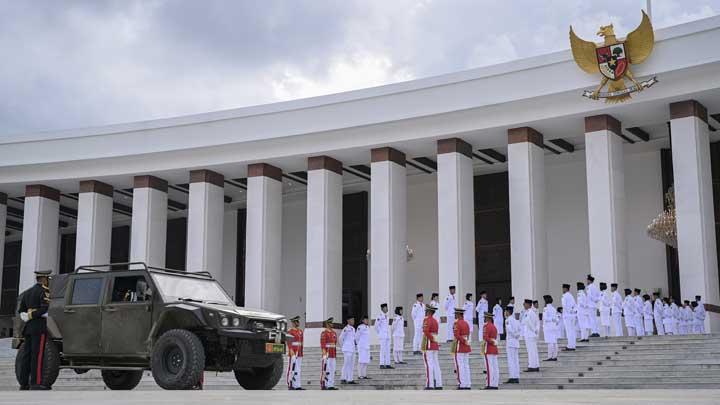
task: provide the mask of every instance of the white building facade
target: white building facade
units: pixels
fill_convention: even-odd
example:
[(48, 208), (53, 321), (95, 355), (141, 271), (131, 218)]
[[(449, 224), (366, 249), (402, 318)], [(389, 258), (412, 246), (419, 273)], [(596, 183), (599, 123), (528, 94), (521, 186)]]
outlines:
[[(238, 303), (303, 317), (311, 346), (324, 319), (333, 316), (339, 323), (346, 314), (377, 316), (380, 303), (404, 307), (407, 315), (417, 292), (447, 294), (448, 285), (457, 285), (459, 299), (486, 289), (495, 298), (539, 299), (544, 294), (560, 295), (560, 284), (581, 281), (591, 272), (600, 281), (689, 300), (701, 294), (708, 310), (707, 328), (720, 332), (720, 296), (716, 233), (720, 174), (720, 112), (720, 16), (657, 31), (655, 50), (648, 60), (634, 68), (636, 77), (658, 77), (659, 83), (620, 105), (581, 98), (582, 90), (595, 87), (599, 79), (580, 71), (568, 51), (442, 76), (309, 99), (182, 117), (61, 132), (3, 136), (0, 140), (0, 244), (2, 262), (2, 315), (12, 315), (16, 294), (32, 285), (34, 270), (72, 271), (77, 265), (140, 260), (151, 265), (212, 273)], [(677, 209), (678, 249), (672, 249), (646, 236), (646, 227), (664, 208), (664, 194), (673, 185)]]

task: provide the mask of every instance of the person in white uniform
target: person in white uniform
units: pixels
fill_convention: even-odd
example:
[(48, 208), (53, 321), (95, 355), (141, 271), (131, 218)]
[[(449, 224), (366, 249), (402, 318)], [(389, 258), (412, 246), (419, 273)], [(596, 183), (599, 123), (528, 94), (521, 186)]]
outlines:
[(520, 321), (520, 316), (519, 312), (513, 314), (513, 308), (509, 306), (505, 308), (505, 315), (506, 349), (508, 373), (508, 377), (507, 384), (515, 384), (519, 383), (520, 370), (519, 361), (520, 340), (522, 333), (522, 329)]
[(507, 306), (506, 307), (510, 309), (510, 312), (512, 316), (516, 311), (515, 310), (515, 299), (512, 295), (511, 297), (509, 297)]
[(483, 341), (483, 337), (484, 315), (485, 313), (489, 312), (489, 306), (488, 302), (486, 298), (486, 292), (481, 290), (480, 294), (480, 298), (477, 303), (475, 307), (475, 312), (477, 313), (478, 325), (479, 325), (478, 332), (478, 338), (481, 343)]
[(672, 310), (670, 306), (670, 298), (666, 297), (663, 301), (664, 301), (663, 308), (663, 323), (665, 334), (670, 335), (675, 335), (674, 328), (674, 318)]
[(355, 321), (354, 317), (351, 316), (346, 319), (346, 325), (343, 329), (338, 339), (343, 355), (343, 367), (341, 373), (341, 384), (356, 384), (353, 377), (354, 371), (354, 365), (356, 342), (356, 334), (354, 325)]
[(389, 324), (389, 320), (387, 315), (388, 309), (387, 303), (380, 304), (381, 312), (375, 322), (375, 330), (378, 337), (380, 347), (379, 362), (380, 369), (390, 369), (395, 368), (390, 365), (390, 355), (391, 337)]
[(525, 311), (522, 315), (522, 320), (523, 336), (528, 354), (528, 368), (525, 372), (539, 372), (539, 356), (537, 346), (537, 341), (539, 334), (539, 318), (536, 312), (532, 306), (532, 300), (526, 299), (524, 302), (524, 307)]
[(643, 297), (643, 316), (645, 336), (649, 336), (653, 335), (653, 314), (652, 303), (649, 295), (644, 293)]
[(565, 326), (563, 312), (563, 307), (561, 306), (557, 308), (559, 323), (558, 334), (558, 338), (561, 339), (566, 339)]
[(504, 335), (504, 320), (502, 304), (502, 299), (498, 297), (492, 311), (493, 315), (493, 322), (498, 332), (498, 339), (501, 340), (504, 338), (500, 335)]
[(612, 323), (614, 330), (614, 336), (619, 337), (624, 335), (622, 326), (622, 322), (623, 300), (619, 292), (617, 291), (618, 285), (617, 283), (611, 283), (611, 315)]
[(634, 324), (635, 322), (636, 332), (637, 336), (644, 336), (645, 332), (643, 316), (643, 302), (641, 294), (641, 290), (636, 288), (634, 291), (634, 295), (633, 297), (635, 305), (635, 317)]
[(693, 332), (692, 323), (693, 315), (689, 300), (684, 300), (683, 305), (680, 311), (681, 312), (682, 326), (682, 334), (690, 334)]
[(558, 347), (557, 338), (558, 340), (559, 321), (557, 311), (552, 304), (553, 300), (552, 296), (546, 294), (543, 298), (545, 303), (542, 320), (544, 333), (544, 340), (547, 345), (548, 358), (543, 361), (557, 361)]
[(700, 295), (695, 295), (695, 301), (698, 305), (697, 306), (696, 319), (697, 333), (704, 334), (705, 332), (705, 326), (706, 310), (704, 304)]
[(576, 351), (576, 333), (577, 311), (578, 313), (576, 302), (573, 296), (570, 292), (570, 284), (563, 284), (562, 287), (563, 294), (561, 300), (563, 311), (563, 323), (567, 340), (567, 344), (564, 351)]
[(580, 331), (580, 342), (589, 342), (590, 330), (590, 319), (591, 305), (586, 293), (584, 283), (578, 281), (577, 286), (577, 296), (578, 316), (578, 320)]
[(697, 301), (692, 301), (691, 305), (693, 309), (693, 333), (698, 334), (703, 333), (704, 327), (704, 319), (699, 318), (700, 313), (699, 309), (700, 307)]
[(433, 312), (433, 316), (438, 323), (439, 324), (441, 320), (439, 308), (440, 308), (439, 297), (439, 293), (435, 292), (431, 294), (431, 300), (429, 304), (431, 306), (437, 310)]
[(453, 285), (449, 287), (449, 294), (446, 296), (443, 307), (446, 317), (447, 324), (446, 325), (446, 342), (450, 343), (453, 339), (453, 330), (455, 319), (455, 310), (457, 303), (456, 294), (455, 296), (456, 287)]
[(406, 364), (403, 358), (404, 342), (405, 330), (403, 314), (403, 307), (399, 306), (395, 308), (395, 316), (393, 320), (392, 327), (393, 353), (394, 364)]
[(670, 307), (672, 314), (673, 320), (673, 331), (675, 335), (679, 335), (680, 310), (674, 298), (670, 297)]
[(600, 337), (599, 330), (599, 326), (597, 314), (598, 305), (601, 300), (601, 292), (596, 283), (594, 283), (595, 279), (592, 275), (588, 274), (586, 278), (587, 280), (586, 290), (587, 292), (587, 296), (589, 300), (589, 304), (591, 308), (589, 322), (590, 320), (590, 325), (591, 333), (590, 337)]
[(474, 329), (474, 321), (473, 323), (475, 305), (471, 293), (467, 293), (465, 297), (465, 301), (463, 305), (463, 311), (462, 316), (464, 320), (468, 323), (470, 330), (470, 335), (471, 337)]
[(601, 329), (603, 336), (608, 337), (610, 336), (611, 326), (611, 317), (612, 299), (611, 295), (607, 289), (607, 285), (604, 281), (599, 283), (600, 295), (600, 319)]
[(657, 334), (661, 336), (664, 335), (664, 331), (663, 318), (662, 316), (663, 312), (663, 304), (660, 298), (660, 292), (653, 292), (653, 296), (654, 300), (653, 305), (653, 315), (655, 327)]
[(367, 316), (363, 316), (361, 324), (357, 327), (355, 336), (358, 354), (358, 378), (362, 380), (370, 379), (367, 375), (367, 368), (370, 361), (370, 333), (369, 320)]
[(414, 333), (413, 336), (413, 343), (412, 345), (413, 355), (421, 355), (420, 347), (422, 339), (422, 325), (424, 317), (425, 310), (424, 297), (422, 293), (416, 293), (416, 301), (413, 305), (411, 315), (413, 322)]
[(635, 317), (635, 304), (631, 289), (624, 289), (625, 297), (623, 303), (623, 314), (627, 331), (627, 336), (636, 336)]

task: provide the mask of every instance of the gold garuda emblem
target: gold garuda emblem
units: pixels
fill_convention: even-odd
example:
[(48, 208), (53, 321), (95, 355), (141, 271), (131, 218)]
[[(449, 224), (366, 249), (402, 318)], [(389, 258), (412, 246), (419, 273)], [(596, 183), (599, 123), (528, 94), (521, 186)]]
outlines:
[[(600, 27), (597, 35), (604, 38), (604, 43), (598, 44), (579, 38), (570, 26), (570, 41), (574, 60), (581, 69), (590, 74), (600, 73), (603, 77), (600, 85), (594, 91), (586, 90), (582, 95), (595, 100), (602, 98), (608, 103), (614, 103), (623, 102), (630, 99), (633, 92), (639, 92), (658, 82), (656, 77), (638, 83), (630, 69), (630, 65), (640, 64), (651, 54), (654, 44), (654, 34), (652, 24), (643, 10), (641, 24), (628, 35), (624, 41), (617, 39), (612, 24)], [(629, 79), (632, 83), (631, 87), (626, 87), (625, 78)], [(608, 87), (607, 92), (600, 92), (607, 83)]]

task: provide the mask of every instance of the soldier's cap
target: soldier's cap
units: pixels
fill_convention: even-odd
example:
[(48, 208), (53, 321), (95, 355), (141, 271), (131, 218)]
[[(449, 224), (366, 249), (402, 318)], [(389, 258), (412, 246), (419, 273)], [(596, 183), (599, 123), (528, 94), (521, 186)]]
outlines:
[(557, 312), (562, 313), (563, 311), (563, 307), (561, 306), (557, 308)]
[(642, 297), (643, 299), (648, 300), (650, 299), (650, 295), (646, 294), (645, 293)]
[(33, 272), (38, 276), (48, 276), (52, 274), (52, 271), (50, 270), (37, 270)]
[(553, 299), (551, 295), (544, 295), (543, 298), (546, 304), (547, 303), (552, 303), (553, 301)]
[(588, 274), (586, 278), (586, 279), (592, 281), (590, 282), (594, 282), (595, 278), (590, 274)]
[(330, 324), (334, 323), (334, 319), (335, 318), (331, 317), (327, 319), (326, 319), (324, 323), (326, 324)]
[(416, 295), (416, 299), (417, 298), (423, 297), (423, 293), (417, 293)]
[(615, 287), (616, 288), (618, 287), (618, 283), (611, 283), (611, 287)]
[(625, 294), (629, 294), (633, 291), (631, 289), (627, 288), (625, 288), (624, 291)]
[(584, 283), (580, 282), (577, 282), (576, 285), (577, 285), (577, 289), (580, 290), (584, 290), (585, 288), (585, 287)]
[(386, 303), (382, 303), (381, 305), (380, 303), (380, 308), (386, 307), (389, 305)]
[(510, 298), (509, 296), (509, 301), (512, 300), (516, 299), (514, 298), (516, 297), (512, 296)]
[(533, 305), (538, 304), (538, 301), (537, 300), (533, 300), (532, 303)]
[(570, 287), (571, 289), (570, 284), (562, 284), (562, 288), (570, 289)]
[(689, 304), (691, 302), (688, 300), (684, 300), (685, 305), (686, 304)]
[(607, 289), (607, 283), (603, 282), (601, 282), (600, 281), (599, 286), (601, 290)]
[(507, 306), (503, 308), (503, 311), (506, 311), (512, 313), (514, 309), (515, 308), (511, 306)]
[(440, 295), (439, 294), (438, 292), (437, 292), (433, 292), (431, 296), (435, 297)]
[(296, 316), (289, 319), (291, 320), (289, 321), (294, 322), (299, 322), (300, 320), (300, 316)]
[(472, 293), (467, 293), (466, 295), (466, 299), (470, 299), (472, 297)]
[(485, 312), (484, 314), (484, 318), (486, 319), (490, 318), (488, 319), (492, 319), (494, 318), (493, 314), (489, 312)]
[(637, 288), (636, 289), (635, 287), (634, 292), (639, 294), (641, 291), (641, 289)]
[(368, 315), (363, 315), (361, 319), (362, 320), (364, 320), (369, 319)]
[(456, 308), (458, 307), (454, 308), (454, 311), (456, 314), (460, 313), (464, 313), (464, 309), (462, 308)]
[(660, 295), (661, 294), (657, 291), (656, 291), (651, 294), (654, 296), (659, 297)]
[(526, 304), (532, 305), (532, 300), (530, 299), (525, 299), (524, 302)]
[(700, 301), (701, 300), (701, 296), (700, 295), (696, 295), (695, 298), (696, 301)]
[(455, 285), (451, 285), (450, 287), (449, 285), (449, 289), (456, 289), (456, 286)]
[(692, 307), (697, 307), (699, 305), (696, 301), (692, 301), (691, 304)]
[(429, 304), (426, 304), (425, 309), (427, 311), (431, 311), (433, 312), (437, 311), (437, 307)]
[(479, 295), (483, 295), (486, 294), (486, 290), (481, 290), (483, 291), (480, 291)]
[(348, 320), (352, 320), (350, 319), (354, 320), (355, 318), (354, 316), (350, 315), (346, 318), (346, 322)]

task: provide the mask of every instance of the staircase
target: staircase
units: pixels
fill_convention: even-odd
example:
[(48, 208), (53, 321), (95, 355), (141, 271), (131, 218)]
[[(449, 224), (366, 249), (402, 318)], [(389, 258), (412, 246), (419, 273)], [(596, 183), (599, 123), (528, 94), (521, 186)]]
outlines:
[[(541, 362), (541, 370), (538, 374), (521, 372), (520, 384), (501, 384), (501, 389), (639, 389), (658, 388), (691, 389), (716, 388), (720, 386), (720, 334), (703, 335), (593, 338), (590, 343), (578, 343), (576, 352), (560, 352), (557, 362)], [(407, 350), (405, 356), (406, 365), (398, 365), (392, 370), (380, 370), (377, 365), (378, 352), (375, 346), (371, 354), (373, 359), (368, 368), (369, 380), (357, 381), (358, 385), (340, 385), (339, 378), (342, 362), (342, 355), (338, 358), (336, 374), (336, 386), (341, 389), (422, 389), (424, 380), (424, 365), (421, 356), (414, 356)], [(53, 388), (57, 390), (101, 390), (105, 388), (98, 370), (79, 375), (70, 370), (62, 370), (59, 378)], [(2, 339), (0, 343), (0, 390), (18, 390), (14, 374), (14, 350), (9, 349), (9, 339)], [(307, 389), (319, 389), (320, 353), (317, 348), (306, 348), (303, 363), (303, 386)], [(206, 389), (240, 389), (232, 373), (206, 373), (205, 384)], [(449, 345), (444, 345), (439, 356), (445, 389), (454, 389), (456, 385)], [(472, 353), (470, 361), (473, 388), (482, 388), (485, 384), (484, 361), (478, 353)], [(144, 390), (159, 390), (148, 371), (137, 389)], [(503, 342), (499, 359), (501, 374), (501, 382), (507, 380), (507, 368)], [(520, 350), (520, 370), (527, 368), (527, 357), (523, 346)], [(541, 360), (546, 356), (546, 345), (540, 342), (539, 347)], [(276, 389), (286, 389), (282, 380)]]

